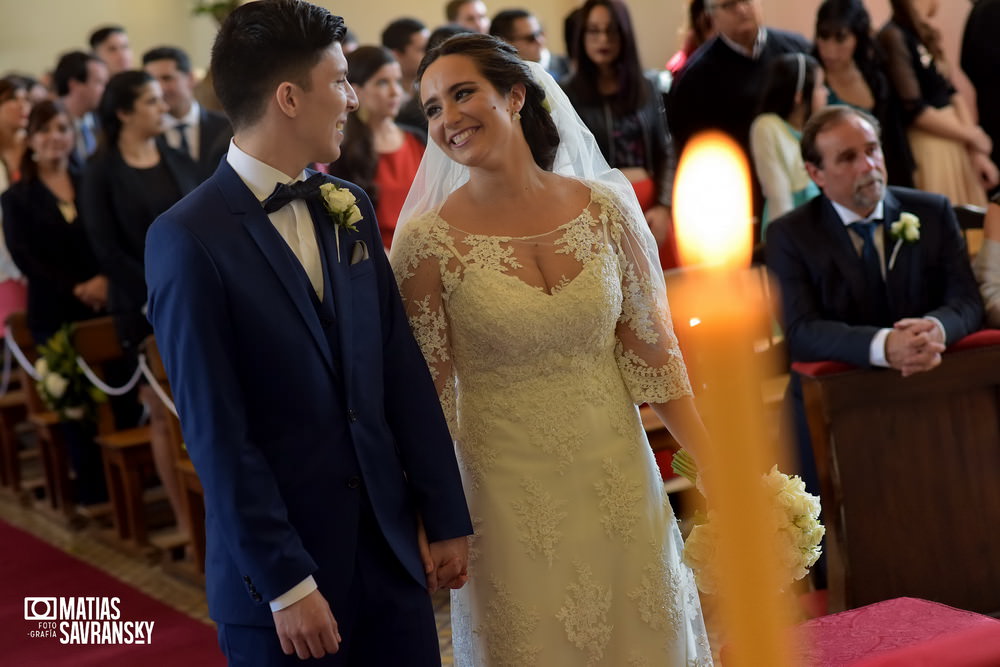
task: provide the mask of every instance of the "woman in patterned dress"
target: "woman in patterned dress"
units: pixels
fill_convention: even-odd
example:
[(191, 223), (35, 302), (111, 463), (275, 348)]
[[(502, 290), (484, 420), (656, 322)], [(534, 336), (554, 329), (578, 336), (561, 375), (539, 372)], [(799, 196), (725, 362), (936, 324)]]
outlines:
[(705, 439), (672, 328), (654, 242), (628, 181), (607, 166), (595, 142), (551, 77), (521, 61), (512, 48), (489, 36), (462, 34), (427, 54), (419, 74), (420, 96), (432, 139), (401, 215), (391, 257), (411, 323), (433, 375), (454, 436), (476, 533), (470, 553), (469, 584), (453, 593), (452, 610), (456, 665), (475, 665), (706, 665), (712, 661), (693, 577), (681, 561), (682, 541), (638, 416), (637, 403), (649, 402), (681, 443), (697, 454)]

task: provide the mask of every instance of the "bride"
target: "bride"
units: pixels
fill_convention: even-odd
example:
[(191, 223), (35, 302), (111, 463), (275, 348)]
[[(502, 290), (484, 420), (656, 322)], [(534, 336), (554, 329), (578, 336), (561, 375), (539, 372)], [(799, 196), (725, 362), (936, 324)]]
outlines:
[(391, 257), (410, 322), (430, 368), (455, 439), (476, 534), (470, 546), (469, 584), (451, 594), (456, 665), (672, 665), (711, 665), (711, 657), (693, 577), (681, 562), (681, 538), (638, 416), (637, 403), (648, 402), (679, 441), (697, 457), (705, 437), (672, 329), (655, 244), (627, 179), (609, 168), (560, 88), (539, 68), (519, 60), (514, 49), (487, 35), (461, 35), (427, 54), (417, 77), (432, 140), (400, 217)]

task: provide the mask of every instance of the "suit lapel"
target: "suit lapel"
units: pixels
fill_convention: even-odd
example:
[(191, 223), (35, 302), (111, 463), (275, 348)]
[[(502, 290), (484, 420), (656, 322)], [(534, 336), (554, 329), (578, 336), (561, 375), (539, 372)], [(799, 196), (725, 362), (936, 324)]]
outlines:
[(331, 372), (336, 374), (332, 360), (332, 356), (317, 313), (308, 290), (303, 289), (302, 268), (266, 215), (263, 208), (228, 163), (223, 162), (215, 173), (220, 189), (234, 217), (238, 218), (255, 242), (301, 315), (306, 326)]
[[(352, 350), (352, 316), (353, 304), (348, 264), (351, 247), (350, 233), (339, 229), (320, 202), (309, 200), (307, 204), (313, 219), (318, 243), (325, 257), (325, 264), (329, 279), (337, 322), (340, 345), (341, 362), (345, 378), (351, 378)], [(340, 253), (338, 258), (337, 239), (340, 234)]]
[(828, 199), (824, 195), (816, 200), (821, 202), (820, 223), (829, 239), (832, 256), (847, 284), (850, 291), (857, 303), (868, 303), (859, 255), (850, 237), (850, 233)]
[(899, 201), (888, 189), (885, 196), (883, 209), (885, 222), (884, 237), (887, 263), (886, 282), (889, 302), (893, 313), (900, 313), (906, 309), (901, 308), (901, 302), (905, 297), (909, 285), (920, 284), (910, 278), (915, 265), (914, 260), (917, 244), (903, 241), (899, 245), (899, 249), (892, 267), (887, 266), (897, 242), (891, 235), (889, 231), (889, 225), (894, 221), (899, 220), (902, 212), (902, 207)]

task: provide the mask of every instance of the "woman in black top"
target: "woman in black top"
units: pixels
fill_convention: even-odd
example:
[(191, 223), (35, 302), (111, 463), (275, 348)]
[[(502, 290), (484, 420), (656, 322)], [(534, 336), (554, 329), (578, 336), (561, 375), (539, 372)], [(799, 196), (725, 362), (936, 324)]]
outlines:
[(97, 152), (90, 158), (84, 171), (81, 196), (82, 215), (95, 253), (110, 282), (109, 305), (117, 323), (122, 345), (127, 348), (136, 345), (152, 331), (141, 312), (146, 300), (146, 286), (144, 278), (145, 233), (157, 216), (178, 201), (198, 184), (197, 167), (187, 155), (157, 140), (164, 130), (163, 117), (167, 110), (158, 82), (143, 71), (126, 71), (112, 76), (103, 94), (98, 111), (104, 136)]
[(100, 272), (78, 213), (79, 174), (70, 169), (70, 158), (74, 145), (74, 126), (68, 113), (60, 102), (47, 100), (32, 108), (27, 127), (27, 148), (20, 167), (21, 179), (2, 195), (4, 235), (12, 258), (28, 280), (27, 316), (29, 327), (36, 341), (44, 342), (65, 323), (88, 319), (104, 309), (107, 301), (107, 280)]
[(824, 67), (828, 92), (827, 104), (846, 104), (864, 110), (876, 118), (881, 125), (883, 150), (890, 184), (913, 188), (913, 172), (915, 168), (902, 116), (900, 102), (886, 72), (886, 57), (872, 34), (870, 15), (860, 0), (825, 0), (817, 10), (814, 54)]
[(939, 32), (929, 22), (938, 9), (938, 0), (891, 0), (892, 17), (879, 33), (879, 40), (887, 55), (890, 78), (902, 103), (904, 118), (909, 126), (909, 139), (917, 169), (914, 175), (914, 185), (921, 189), (942, 194), (950, 198), (953, 204), (986, 205), (986, 189), (996, 186), (1000, 180), (1000, 173), (989, 157), (993, 144), (986, 133), (974, 122), (967, 106), (950, 81), (949, 66), (945, 61)]
[(621, 0), (587, 0), (581, 8), (575, 42), (576, 70), (562, 85), (577, 112), (593, 134), (604, 156), (612, 167), (619, 168), (632, 183), (651, 229), (660, 248), (661, 262), (665, 268), (676, 265), (673, 247), (671, 210), (672, 188), (676, 160), (667, 128), (661, 93), (654, 81), (644, 76), (638, 57), (631, 21), (627, 7)]

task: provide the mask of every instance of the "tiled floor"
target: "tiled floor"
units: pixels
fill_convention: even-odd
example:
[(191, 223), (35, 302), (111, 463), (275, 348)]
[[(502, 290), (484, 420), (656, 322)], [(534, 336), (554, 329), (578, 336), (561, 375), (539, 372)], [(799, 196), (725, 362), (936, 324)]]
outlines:
[[(96, 527), (73, 531), (31, 507), (25, 507), (7, 493), (0, 493), (0, 518), (127, 583), (185, 614), (210, 625), (204, 589), (165, 572), (163, 568), (137, 556), (130, 556), (108, 544), (95, 534)], [(448, 594), (435, 595), (434, 602), (444, 665), (453, 665)]]

